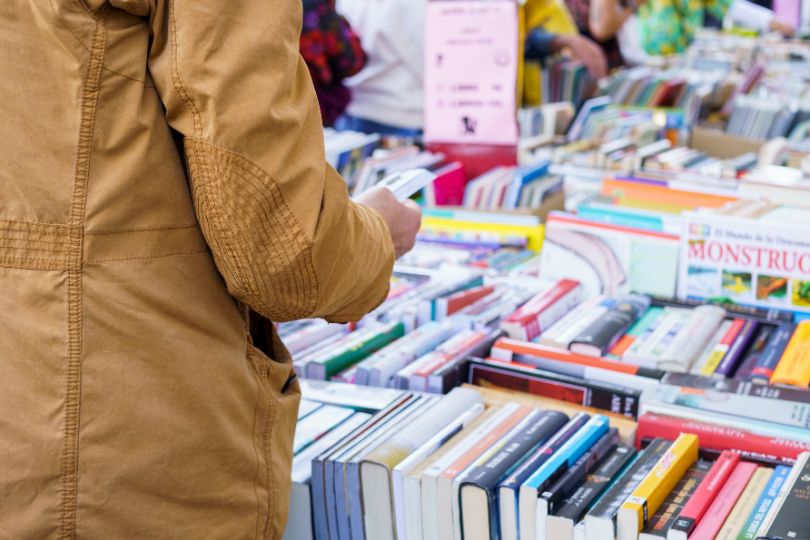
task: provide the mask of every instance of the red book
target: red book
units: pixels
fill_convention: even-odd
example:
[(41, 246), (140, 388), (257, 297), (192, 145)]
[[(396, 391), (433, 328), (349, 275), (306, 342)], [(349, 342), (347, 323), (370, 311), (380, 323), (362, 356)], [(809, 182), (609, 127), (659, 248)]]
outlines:
[(485, 297), (490, 294), (495, 290), (495, 286), (483, 286), (459, 292), (436, 300), (436, 320), (441, 320), (446, 317), (453, 314)]
[(698, 436), (700, 448), (710, 450), (732, 450), (755, 457), (773, 461), (795, 461), (799, 454), (810, 450), (810, 443), (774, 437), (759, 435), (743, 430), (711, 424), (650, 413), (645, 413), (639, 417), (636, 435), (637, 446), (643, 439), (659, 437), (674, 441), (681, 432), (692, 433)]
[(562, 279), (551, 288), (536, 295), (520, 308), (505, 319), (502, 323), (501, 327), (510, 337), (527, 341), (531, 341), (576, 306), (581, 300), (583, 289), (579, 281), (567, 279)]
[(689, 538), (693, 540), (713, 540), (722, 527), (757, 468), (754, 463), (738, 463), (720, 491)]
[(668, 533), (668, 540), (686, 540), (691, 535), (726, 483), (740, 461), (739, 455), (731, 451), (724, 451), (715, 462), (685, 506)]

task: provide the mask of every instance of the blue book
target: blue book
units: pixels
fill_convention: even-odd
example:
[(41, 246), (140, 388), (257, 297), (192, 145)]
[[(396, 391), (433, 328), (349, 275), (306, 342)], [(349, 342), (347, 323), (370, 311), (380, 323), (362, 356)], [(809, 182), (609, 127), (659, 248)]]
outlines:
[(536, 513), (537, 501), (540, 496), (549, 486), (553, 482), (570, 467), (602, 437), (610, 428), (609, 419), (601, 414), (593, 417), (570, 439), (522, 484), (519, 494), (519, 524), (520, 538), (536, 538)]
[(777, 497), (781, 488), (791, 471), (791, 467), (785, 466), (777, 466), (774, 471), (768, 483), (757, 501), (751, 514), (737, 537), (737, 540), (752, 540), (756, 538), (759, 528)]
[(530, 456), (504, 480), (498, 485), (498, 499), (500, 523), (500, 534), (502, 540), (515, 540), (519, 539), (518, 518), (518, 498), (520, 486), (544, 463), (556, 452), (588, 422), (590, 415), (583, 413), (579, 413), (573, 417), (561, 428), (559, 432)]
[(542, 161), (537, 163), (519, 168), (515, 171), (513, 179), (506, 192), (502, 206), (503, 209), (513, 209), (517, 207), (523, 187), (527, 184), (548, 174), (550, 163), (549, 161)]
[(757, 383), (768, 384), (795, 330), (795, 325), (791, 323), (781, 323), (771, 335), (759, 359), (753, 369), (749, 380)]

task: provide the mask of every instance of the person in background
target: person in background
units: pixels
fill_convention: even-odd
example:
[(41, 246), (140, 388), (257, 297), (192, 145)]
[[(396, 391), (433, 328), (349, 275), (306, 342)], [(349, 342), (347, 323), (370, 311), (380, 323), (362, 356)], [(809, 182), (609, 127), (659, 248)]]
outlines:
[(557, 0), (527, 0), (525, 7), (526, 38), (525, 43), (525, 56), (527, 60), (542, 61), (552, 54), (565, 51), (575, 59), (583, 63), (589, 74), (596, 79), (603, 77), (607, 74), (608, 63), (604, 52), (594, 41), (583, 35), (579, 35), (577, 27), (575, 22), (565, 5)]
[(757, 5), (747, 0), (649, 0), (638, 10), (641, 45), (649, 55), (665, 55), (683, 53), (694, 38), (696, 31), (705, 25), (708, 20), (721, 21), (727, 16), (732, 20), (763, 32), (774, 31), (790, 37), (794, 31), (791, 26), (775, 19), (772, 11)]
[(335, 0), (303, 0), (303, 23), (300, 41), (301, 53), (309, 69), (318, 98), (324, 126), (332, 126), (337, 118), (343, 114), (351, 98), (351, 91), (342, 83), (346, 78), (356, 74), (362, 69), (365, 63), (365, 56), (358, 37), (354, 32), (344, 17), (338, 14), (335, 8)]
[(565, 0), (581, 35), (589, 38), (599, 44), (605, 54), (609, 68), (613, 69), (624, 64), (618, 42), (617, 35), (627, 20), (634, 14), (635, 10), (629, 7), (622, 6), (619, 0)]
[(423, 124), (424, 31), (427, 0), (337, 0), (337, 11), (345, 17), (361, 38), (361, 44), (367, 55), (366, 65), (359, 73), (344, 82), (352, 93), (352, 98), (345, 115), (335, 124), (338, 129), (411, 137), (420, 136)]

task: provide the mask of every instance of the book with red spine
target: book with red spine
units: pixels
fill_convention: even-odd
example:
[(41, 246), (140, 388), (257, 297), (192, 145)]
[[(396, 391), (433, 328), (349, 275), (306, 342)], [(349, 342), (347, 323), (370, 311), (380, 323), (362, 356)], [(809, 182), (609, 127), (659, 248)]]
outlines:
[(643, 439), (650, 439), (658, 437), (673, 440), (682, 432), (692, 433), (698, 436), (701, 448), (709, 450), (723, 450), (728, 449), (740, 453), (747, 458), (763, 458), (765, 462), (778, 462), (792, 464), (801, 453), (810, 450), (810, 443), (789, 439), (760, 435), (744, 430), (651, 413), (643, 413), (638, 420), (636, 439), (637, 447)]
[(703, 479), (695, 492), (683, 508), (677, 519), (667, 533), (667, 540), (685, 540), (690, 537), (726, 483), (740, 461), (739, 457), (735, 452), (727, 451), (721, 454)]
[(690, 537), (696, 540), (705, 539), (714, 539), (721, 530), (729, 515), (757, 469), (757, 465), (749, 462), (742, 462), (737, 464), (726, 482), (700, 521)]
[(436, 299), (435, 308), (435, 319), (439, 321), (467, 307), (484, 298), (496, 290), (494, 286), (489, 285), (487, 286), (481, 286), (459, 292), (443, 297)]
[(600, 368), (622, 373), (641, 376), (659, 380), (665, 375), (664, 371), (621, 362), (607, 358), (602, 358), (573, 353), (567, 350), (531, 342), (522, 341), (509, 338), (500, 338), (492, 345), (491, 358), (504, 361), (512, 361), (515, 355), (520, 355), (551, 360), (584, 366)]
[(536, 295), (513, 313), (504, 319), (501, 325), (502, 330), (512, 338), (530, 341), (537, 337), (579, 303), (582, 299), (584, 289), (579, 281), (568, 279), (561, 279), (553, 287)]

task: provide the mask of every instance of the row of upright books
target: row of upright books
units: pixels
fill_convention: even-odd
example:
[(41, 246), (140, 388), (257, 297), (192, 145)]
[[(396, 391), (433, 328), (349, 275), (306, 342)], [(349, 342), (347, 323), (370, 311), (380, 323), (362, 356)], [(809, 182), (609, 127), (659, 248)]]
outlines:
[(555, 408), (551, 400), (529, 400), (497, 391), (460, 388), (442, 397), (391, 390), (370, 391), (339, 383), (305, 383), (295, 444), (291, 506), (285, 539), (494, 539), (603, 540), (808, 538), (810, 526), (804, 515), (810, 483), (809, 453), (794, 449), (791, 458), (777, 463), (728, 450), (708, 454), (702, 448), (707, 434), (671, 431), (654, 436), (640, 426), (634, 440), (627, 426), (610, 417), (571, 407)]

